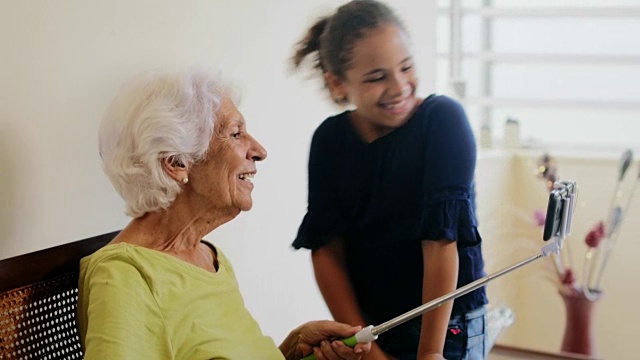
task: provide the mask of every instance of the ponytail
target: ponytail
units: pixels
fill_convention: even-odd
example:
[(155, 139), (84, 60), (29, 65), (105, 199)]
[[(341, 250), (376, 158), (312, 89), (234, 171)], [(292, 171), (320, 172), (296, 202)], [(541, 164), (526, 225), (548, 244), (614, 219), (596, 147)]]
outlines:
[[(345, 79), (346, 73), (350, 65), (353, 49), (359, 41), (365, 37), (370, 30), (378, 28), (383, 25), (388, 24), (396, 25), (401, 29), (406, 31), (402, 22), (390, 7), (377, 0), (352, 0), (338, 8), (334, 14), (320, 18), (307, 32), (302, 40), (295, 44), (292, 62), (295, 70), (299, 69), (308, 56), (313, 55), (313, 68), (319, 70), (323, 76), (328, 71), (341, 79)], [(342, 103), (343, 101), (334, 99), (335, 102)], [(329, 85), (325, 81), (325, 86)]]
[(293, 57), (293, 64), (295, 69), (299, 68), (306, 57), (315, 53), (315, 55), (313, 67), (320, 70), (323, 74), (327, 70), (322, 61), (320, 54), (321, 38), (329, 22), (330, 18), (328, 17), (322, 17), (310, 28), (302, 40), (297, 43), (295, 47), (295, 53)]

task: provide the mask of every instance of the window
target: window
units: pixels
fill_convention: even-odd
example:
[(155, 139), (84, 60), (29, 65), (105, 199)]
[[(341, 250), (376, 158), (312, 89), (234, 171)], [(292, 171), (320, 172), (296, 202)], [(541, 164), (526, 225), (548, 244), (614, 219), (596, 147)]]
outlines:
[(627, 147), (640, 148), (640, 44), (636, 34), (640, 34), (640, 0), (475, 0), (438, 0), (437, 35), (437, 49), (438, 53), (436, 91), (456, 97), (464, 104), (473, 127), (482, 144), (486, 144), (483, 134), (491, 133), (493, 147), (499, 147), (505, 131), (506, 120), (512, 118), (519, 122), (522, 145), (532, 147), (547, 146), (598, 147), (618, 150)]

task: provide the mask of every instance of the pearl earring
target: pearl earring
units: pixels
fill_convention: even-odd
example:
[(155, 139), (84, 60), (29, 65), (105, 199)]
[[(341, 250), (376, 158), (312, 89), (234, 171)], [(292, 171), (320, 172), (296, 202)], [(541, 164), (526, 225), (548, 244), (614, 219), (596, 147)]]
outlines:
[(185, 184), (187, 184), (189, 181), (190, 180), (186, 177), (182, 179), (182, 183)]

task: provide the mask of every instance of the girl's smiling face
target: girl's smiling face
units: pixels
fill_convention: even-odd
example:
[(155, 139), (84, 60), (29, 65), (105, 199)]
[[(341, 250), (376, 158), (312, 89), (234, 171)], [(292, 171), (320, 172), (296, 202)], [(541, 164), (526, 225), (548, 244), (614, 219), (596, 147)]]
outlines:
[(413, 113), (418, 104), (418, 100), (416, 96), (417, 80), (407, 34), (398, 26), (391, 24), (385, 24), (377, 28), (367, 31), (366, 36), (359, 40), (352, 49), (349, 65), (343, 80), (330, 73), (327, 74), (327, 81), (334, 95), (346, 96), (350, 102), (356, 106), (354, 113), (356, 120), (360, 125), (384, 134), (404, 124)]

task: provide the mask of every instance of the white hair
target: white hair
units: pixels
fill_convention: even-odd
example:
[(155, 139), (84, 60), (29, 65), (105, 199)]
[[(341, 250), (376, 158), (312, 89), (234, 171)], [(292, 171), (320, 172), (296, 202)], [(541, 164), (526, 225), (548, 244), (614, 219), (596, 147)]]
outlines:
[(154, 72), (139, 76), (123, 85), (103, 117), (99, 130), (99, 148), (104, 170), (115, 189), (125, 201), (127, 215), (137, 218), (147, 213), (168, 208), (182, 189), (180, 184), (163, 170), (162, 160), (166, 158), (189, 167), (193, 164), (204, 159), (214, 132), (215, 116), (228, 89), (218, 76), (196, 68), (180, 72)]

